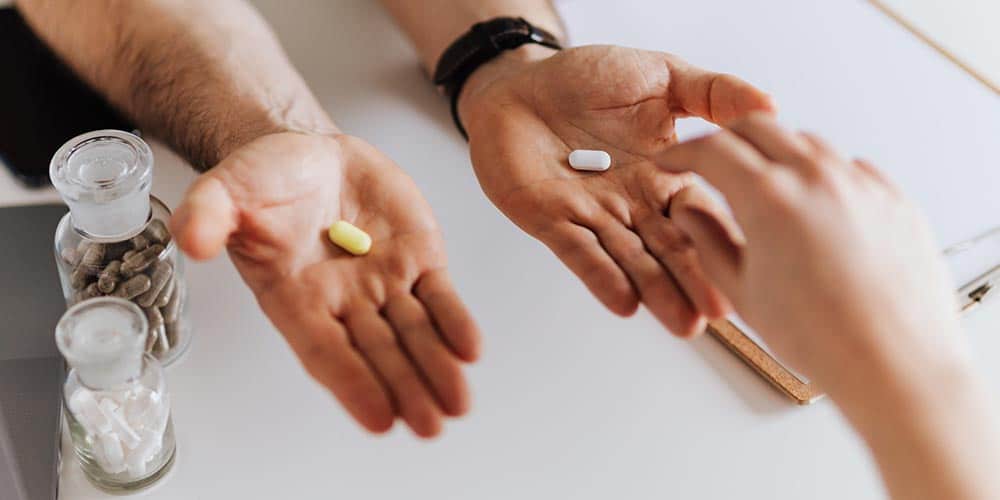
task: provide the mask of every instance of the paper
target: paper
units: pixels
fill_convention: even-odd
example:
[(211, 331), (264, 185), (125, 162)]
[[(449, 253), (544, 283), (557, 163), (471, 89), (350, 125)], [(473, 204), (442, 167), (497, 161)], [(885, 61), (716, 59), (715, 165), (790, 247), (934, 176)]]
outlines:
[(912, 27), (932, 43), (938, 46), (982, 78), (1000, 93), (1000, 60), (997, 56), (997, 45), (996, 30), (1000, 23), (1000, 3), (995, 0), (971, 0), (951, 1), (929, 0), (875, 0), (885, 7), (892, 15), (900, 17), (900, 21)]
[[(660, 1), (622, 0), (611, 3), (598, 0), (569, 0), (559, 4), (573, 44), (615, 44), (670, 52), (705, 68), (738, 75), (772, 94), (780, 107), (780, 119), (787, 125), (812, 131), (828, 139), (845, 154), (866, 158), (886, 172), (925, 212), (943, 249), (1000, 225), (1000, 98), (870, 5), (860, 1), (831, 2), (791, 0), (761, 2), (664, 0)], [(952, 265), (954, 273), (969, 276), (972, 268), (1000, 262), (1000, 249), (976, 257), (981, 264)], [(706, 132), (713, 127), (695, 120), (686, 120), (677, 126), (682, 139)], [(965, 283), (956, 279), (956, 289)]]

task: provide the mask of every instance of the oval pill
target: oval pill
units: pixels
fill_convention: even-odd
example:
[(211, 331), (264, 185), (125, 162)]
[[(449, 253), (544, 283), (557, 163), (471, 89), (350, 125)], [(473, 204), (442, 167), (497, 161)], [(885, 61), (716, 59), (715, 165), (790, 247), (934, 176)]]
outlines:
[(336, 222), (330, 226), (328, 233), (329, 239), (335, 244), (353, 255), (364, 255), (368, 253), (372, 245), (372, 239), (367, 233), (353, 225), (345, 221), (341, 220)]
[(602, 150), (575, 150), (570, 153), (568, 161), (570, 166), (577, 170), (592, 171), (606, 171), (611, 165), (611, 156), (606, 152)]

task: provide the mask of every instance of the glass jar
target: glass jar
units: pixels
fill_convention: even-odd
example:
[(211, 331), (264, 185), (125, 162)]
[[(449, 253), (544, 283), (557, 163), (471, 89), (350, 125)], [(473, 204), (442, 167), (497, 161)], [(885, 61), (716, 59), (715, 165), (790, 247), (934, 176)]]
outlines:
[(64, 411), (75, 453), (87, 478), (98, 487), (113, 492), (130, 492), (149, 486), (164, 476), (172, 466), (176, 448), (168, 394), (163, 370), (159, 362), (143, 350), (149, 333), (147, 317), (136, 304), (119, 298), (99, 297), (83, 301), (70, 308), (60, 320), (56, 329), (56, 344), (71, 367), (63, 391)]
[(184, 278), (184, 261), (166, 226), (171, 212), (160, 200), (150, 194), (152, 179), (153, 157), (149, 146), (137, 136), (117, 130), (100, 130), (75, 137), (56, 151), (50, 166), (50, 178), (71, 211), (59, 222), (55, 237), (55, 254), (64, 296), (69, 306), (86, 299), (103, 296), (111, 296), (130, 300), (140, 306), (147, 317), (150, 330), (145, 350), (166, 365), (172, 364), (190, 344), (191, 331), (186, 312), (187, 287)]

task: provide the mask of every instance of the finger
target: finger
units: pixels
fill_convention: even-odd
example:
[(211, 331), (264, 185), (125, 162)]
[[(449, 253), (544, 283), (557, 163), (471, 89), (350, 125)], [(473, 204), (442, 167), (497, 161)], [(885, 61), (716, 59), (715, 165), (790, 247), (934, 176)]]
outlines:
[(811, 148), (820, 154), (832, 159), (839, 159), (840, 156), (836, 149), (829, 143), (817, 135), (810, 132), (801, 132), (797, 135), (804, 141), (809, 144)]
[(344, 326), (331, 315), (321, 305), (309, 304), (299, 300), (283, 300), (277, 295), (266, 295), (261, 298), (262, 309), (282, 333), (311, 376), (330, 390), (350, 414), (369, 431), (379, 433), (389, 430), (392, 426), (395, 416), (390, 394), (361, 354), (356, 351)]
[(705, 188), (697, 184), (692, 184), (683, 188), (672, 196), (668, 216), (673, 218), (676, 209), (694, 209), (699, 210), (709, 215), (716, 220), (726, 234), (727, 238), (732, 241), (736, 248), (742, 248), (745, 243), (745, 238), (741, 229), (733, 217), (724, 206), (711, 196)]
[(899, 188), (880, 170), (874, 164), (863, 158), (855, 158), (853, 163), (862, 173), (870, 178), (892, 193), (899, 193)]
[(539, 234), (539, 239), (549, 247), (553, 252), (585, 285), (591, 293), (613, 313), (623, 316), (629, 316), (636, 311), (639, 301), (638, 295), (628, 277), (602, 246), (596, 235), (590, 229), (571, 222), (563, 222), (555, 225), (550, 229)]
[(761, 113), (754, 113), (730, 123), (725, 127), (758, 149), (764, 156), (781, 164), (802, 168), (813, 169), (817, 167), (817, 163), (813, 147), (802, 135), (787, 130), (779, 125), (773, 116)]
[(451, 416), (459, 416), (465, 414), (469, 407), (469, 396), (466, 382), (461, 370), (460, 362), (447, 347), (439, 336), (422, 304), (410, 294), (401, 294), (387, 301), (383, 311), (394, 330), (398, 333), (406, 350), (432, 388), (436, 398), (446, 413)]
[(675, 335), (687, 337), (697, 334), (704, 328), (705, 318), (697, 312), (674, 280), (654, 257), (648, 252), (639, 236), (608, 215), (607, 220), (601, 222), (595, 229), (601, 244), (629, 277), (634, 287), (638, 290), (641, 301), (660, 322)]
[(649, 250), (669, 272), (697, 311), (712, 319), (722, 317), (729, 313), (730, 307), (728, 300), (711, 283), (702, 269), (694, 246), (690, 238), (668, 218), (656, 212), (636, 222), (636, 230)]
[(671, 172), (691, 171), (701, 176), (722, 193), (736, 210), (750, 198), (761, 195), (759, 187), (767, 171), (771, 168), (770, 163), (756, 148), (731, 132), (724, 130), (713, 134), (684, 142), (667, 149), (653, 158), (654, 164)]
[(676, 59), (671, 58), (668, 62), (671, 72), (670, 90), (671, 107), (718, 124), (724, 124), (754, 111), (759, 111), (772, 114), (776, 112), (776, 105), (769, 95), (750, 84), (732, 75), (717, 73), (705, 70)]
[(702, 268), (710, 280), (728, 297), (732, 298), (735, 294), (742, 249), (742, 237), (731, 218), (701, 189), (690, 187), (678, 192), (671, 202), (670, 215), (676, 225), (688, 235), (695, 249)]
[(390, 389), (399, 414), (416, 435), (427, 438), (436, 436), (441, 431), (443, 417), (442, 413), (421, 376), (403, 351), (395, 333), (390, 326), (374, 309), (352, 312), (346, 319), (346, 325), (359, 349), (376, 369)]
[(414, 288), (414, 293), (424, 305), (433, 322), (449, 347), (463, 361), (472, 362), (479, 358), (481, 347), (481, 334), (475, 321), (457, 294), (445, 270), (441, 269), (426, 273), (418, 281)]
[(226, 189), (219, 179), (204, 173), (190, 187), (170, 222), (170, 229), (181, 249), (192, 258), (202, 260), (213, 258), (224, 248), (229, 237), (238, 227), (237, 210), (233, 201)]

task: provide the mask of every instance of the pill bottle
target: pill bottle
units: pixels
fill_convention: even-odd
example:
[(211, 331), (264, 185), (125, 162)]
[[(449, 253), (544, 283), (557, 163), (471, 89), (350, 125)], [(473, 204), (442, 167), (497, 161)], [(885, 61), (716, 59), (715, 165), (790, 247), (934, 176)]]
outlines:
[(167, 227), (171, 211), (151, 193), (153, 157), (149, 146), (136, 135), (116, 130), (100, 130), (81, 135), (70, 140), (55, 153), (50, 165), (50, 179), (70, 209), (58, 225), (55, 237), (55, 256), (65, 298), (69, 306), (86, 299), (102, 296), (119, 297), (136, 303), (147, 316), (150, 331), (145, 349), (167, 367), (182, 354), (190, 343), (191, 329), (186, 313), (187, 291), (182, 257)]
[(113, 492), (128, 492), (144, 488), (163, 478), (173, 464), (176, 446), (163, 368), (157, 359), (144, 351), (146, 337), (150, 334), (146, 315), (132, 302), (112, 297), (100, 297), (85, 300), (71, 307), (56, 326), (56, 344), (71, 368), (64, 386), (63, 395), (64, 412), (75, 453), (86, 476), (98, 487)]

